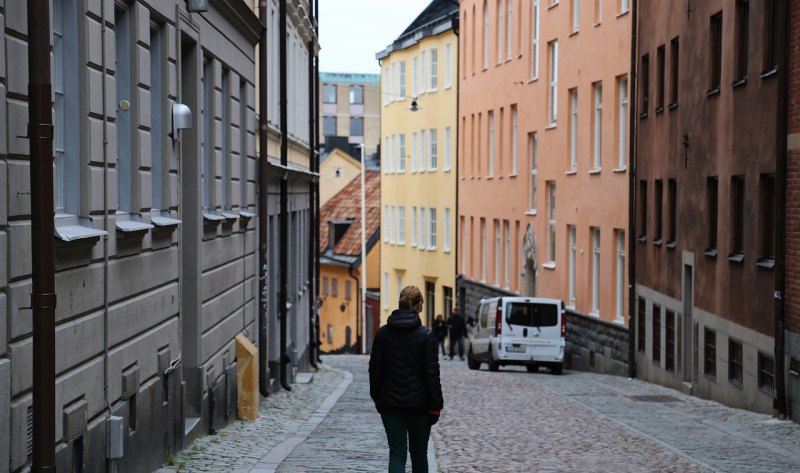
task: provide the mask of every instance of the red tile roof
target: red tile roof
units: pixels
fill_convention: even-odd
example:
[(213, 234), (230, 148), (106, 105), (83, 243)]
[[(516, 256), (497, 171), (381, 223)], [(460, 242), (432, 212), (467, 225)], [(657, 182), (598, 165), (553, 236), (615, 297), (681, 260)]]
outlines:
[[(349, 183), (323, 206), (320, 212), (320, 252), (324, 253), (328, 247), (329, 237), (329, 221), (339, 221), (352, 220), (353, 222), (342, 237), (337, 243), (333, 251), (336, 255), (357, 256), (361, 254), (361, 184), (359, 175)], [(380, 170), (368, 170), (365, 175), (366, 225), (366, 236), (367, 242), (380, 228)]]

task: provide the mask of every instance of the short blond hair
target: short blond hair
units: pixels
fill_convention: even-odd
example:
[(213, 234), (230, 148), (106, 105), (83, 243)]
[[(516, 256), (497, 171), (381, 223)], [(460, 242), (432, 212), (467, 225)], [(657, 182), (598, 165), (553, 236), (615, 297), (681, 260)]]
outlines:
[(400, 294), (399, 301), (399, 308), (408, 310), (416, 308), (419, 304), (423, 302), (423, 297), (421, 292), (419, 288), (415, 286), (408, 286), (403, 288)]

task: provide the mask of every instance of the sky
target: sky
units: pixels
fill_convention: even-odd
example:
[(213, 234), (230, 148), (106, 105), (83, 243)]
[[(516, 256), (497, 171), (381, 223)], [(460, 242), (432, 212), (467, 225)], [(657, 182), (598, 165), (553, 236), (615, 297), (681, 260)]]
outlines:
[(414, 20), (432, 0), (319, 0), (320, 72), (380, 73), (380, 69), (375, 55), (394, 41)]

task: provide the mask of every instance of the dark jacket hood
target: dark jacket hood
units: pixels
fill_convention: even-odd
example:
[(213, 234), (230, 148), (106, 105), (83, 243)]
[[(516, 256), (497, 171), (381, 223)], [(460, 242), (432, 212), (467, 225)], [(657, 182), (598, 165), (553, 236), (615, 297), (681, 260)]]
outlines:
[(389, 328), (393, 330), (406, 331), (410, 331), (415, 329), (421, 325), (421, 320), (418, 313), (416, 311), (408, 309), (397, 309), (392, 312), (387, 321)]

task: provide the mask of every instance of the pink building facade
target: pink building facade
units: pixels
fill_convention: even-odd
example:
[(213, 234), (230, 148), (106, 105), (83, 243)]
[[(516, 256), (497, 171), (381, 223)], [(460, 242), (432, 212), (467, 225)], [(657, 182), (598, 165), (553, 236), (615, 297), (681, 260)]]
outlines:
[(470, 316), (478, 299), (487, 295), (518, 294), (560, 298), (576, 313), (624, 327), (628, 319), (627, 261), (628, 237), (629, 73), (631, 57), (631, 15), (627, 0), (469, 0), (461, 2), (458, 203), (459, 227), (458, 270), (460, 278), (459, 302)]

